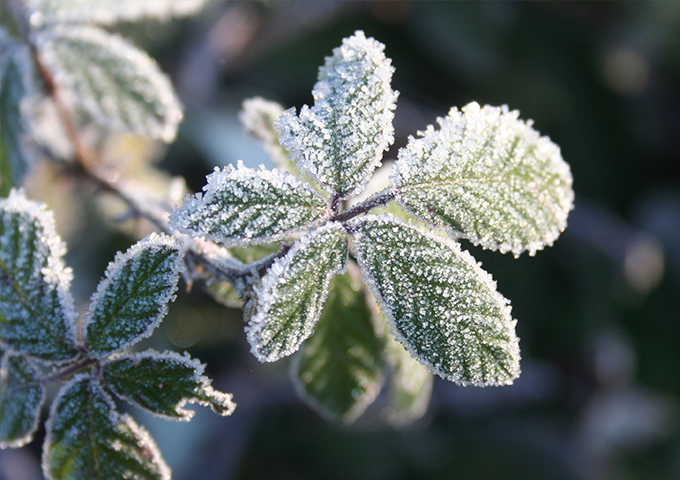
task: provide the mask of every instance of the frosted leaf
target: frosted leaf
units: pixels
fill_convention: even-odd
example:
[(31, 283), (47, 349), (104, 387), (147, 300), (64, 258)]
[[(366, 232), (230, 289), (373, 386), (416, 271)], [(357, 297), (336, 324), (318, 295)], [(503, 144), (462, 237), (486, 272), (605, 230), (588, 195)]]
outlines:
[(294, 363), (293, 377), (299, 394), (324, 416), (343, 423), (353, 423), (375, 399), (382, 385), (382, 363), (383, 339), (377, 338), (372, 319), (372, 313), (368, 306), (365, 291), (348, 274), (337, 276), (331, 281), (328, 299), (312, 336), (303, 343)]
[(0, 348), (30, 355), (45, 361), (66, 361), (76, 356), (75, 343), (75, 324), (76, 314), (69, 289), (72, 278), (71, 272), (63, 263), (65, 248), (55, 230), (53, 215), (42, 203), (29, 201), (22, 192), (13, 190), (8, 198), (0, 200)]
[(170, 480), (170, 472), (152, 438), (129, 415), (120, 415), (116, 410), (113, 401), (99, 382), (84, 375), (78, 375), (62, 387), (52, 406), (49, 419), (46, 425), (46, 437), (43, 449), (43, 470), (47, 480), (107, 480), (118, 479), (141, 480)]
[(284, 112), (283, 106), (276, 102), (267, 100), (260, 97), (256, 97), (244, 100), (239, 116), (240, 121), (247, 133), (248, 133), (260, 141), (276, 166), (293, 174), (297, 173), (294, 163), (288, 160), (288, 153), (279, 142), (276, 130), (275, 123)]
[(37, 27), (46, 24), (50, 24), (58, 22), (92, 22), (102, 24), (110, 24), (121, 21), (132, 21), (144, 18), (154, 18), (164, 20), (174, 17), (193, 14), (203, 7), (207, 0), (29, 0), (28, 4), (32, 11), (31, 20), (32, 25)]
[(497, 292), (495, 282), (457, 243), (387, 215), (377, 216), (369, 215), (354, 221), (349, 227), (353, 232), (358, 258), (364, 277), (383, 306), (392, 332), (410, 353), (434, 373), (459, 384), (481, 386), (511, 384), (519, 374), (519, 347), (508, 301)]
[(40, 410), (45, 398), (45, 392), (43, 387), (39, 382), (40, 372), (25, 358), (19, 355), (7, 353), (3, 358), (0, 367), (0, 449), (21, 447), (32, 440), (37, 427), (40, 414)]
[(124, 253), (118, 253), (114, 261), (110, 263), (102, 280), (92, 297), (84, 322), (84, 340), (90, 355), (96, 358), (103, 358), (113, 353), (124, 349), (150, 335), (163, 319), (168, 309), (167, 304), (175, 298), (180, 270), (183, 265), (183, 253), (178, 243), (173, 237), (152, 234), (130, 248)]
[(298, 350), (302, 342), (310, 336), (319, 318), (328, 293), (328, 288), (331, 278), (345, 267), (347, 252), (347, 238), (340, 224), (331, 222), (315, 230), (294, 244), (286, 255), (276, 260), (261, 280), (261, 284), (255, 287), (256, 304), (250, 306), (254, 309), (246, 328), (247, 339), (251, 345), (251, 352), (262, 362), (273, 362)]
[(100, 125), (154, 138), (169, 142), (175, 138), (177, 127), (182, 118), (182, 110), (169, 80), (152, 58), (122, 38), (95, 27), (68, 25), (61, 25), (42, 30), (37, 34), (36, 43), (41, 59), (53, 75), (55, 84), (60, 88), (64, 99), (72, 109), (83, 109)]
[(438, 119), (440, 131), (431, 126), (416, 139), (412, 137), (405, 148), (400, 150), (392, 178), (398, 201), (403, 207), (422, 219), (435, 225), (448, 227), (459, 237), (468, 239), (475, 244), (504, 253), (510, 251), (517, 255), (526, 250), (532, 255), (538, 250), (551, 245), (565, 227), (568, 214), (573, 205), (572, 176), (568, 165), (562, 159), (559, 147), (533, 129), (531, 121), (525, 122), (518, 119), (519, 111), (508, 111), (507, 107), (480, 106), (471, 102), (460, 111), (451, 108), (448, 117)]
[(186, 198), (182, 206), (172, 211), (170, 220), (173, 227), (183, 233), (201, 237), (229, 246), (238, 244), (263, 243), (280, 239), (313, 223), (330, 213), (325, 200), (310, 186), (288, 173), (277, 170), (252, 169), (245, 167), (240, 160), (236, 169), (230, 165), (209, 175), (203, 194), (199, 193), (195, 196)]
[(118, 396), (136, 406), (161, 417), (179, 420), (190, 420), (195, 412), (182, 408), (188, 403), (197, 403), (204, 406), (209, 406), (214, 412), (224, 416), (231, 414), (236, 406), (232, 401), (232, 396), (212, 389), (210, 380), (203, 375), (204, 365), (187, 355), (183, 356), (173, 352), (159, 353), (151, 350), (140, 353), (120, 356), (106, 363), (103, 368), (103, 377), (107, 385)]
[(28, 130), (24, 117), (24, 105), (29, 97), (34, 93), (32, 87), (32, 60), (27, 46), (10, 46), (5, 54), (2, 49), (2, 35), (0, 31), (0, 195), (7, 196), (11, 187), (22, 184), (23, 178), (28, 171), (34, 160), (27, 150), (27, 138)]
[(394, 68), (384, 54), (384, 45), (371, 38), (366, 38), (362, 31), (358, 31), (351, 37), (344, 39), (341, 47), (336, 48), (319, 71), (319, 80), (313, 91), (315, 102), (313, 107), (303, 106), (299, 114), (295, 115), (295, 109), (288, 109), (277, 123), (280, 143), (288, 150), (302, 172), (310, 175), (332, 195), (344, 199), (359, 193), (369, 180), (373, 171), (380, 163), (384, 152), (393, 141), (393, 129), (392, 122), (398, 93), (392, 90), (390, 84)]

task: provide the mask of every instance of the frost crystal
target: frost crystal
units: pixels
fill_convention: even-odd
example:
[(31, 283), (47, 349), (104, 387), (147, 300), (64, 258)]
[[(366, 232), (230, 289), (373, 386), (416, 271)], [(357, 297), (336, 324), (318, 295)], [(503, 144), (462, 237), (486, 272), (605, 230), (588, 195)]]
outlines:
[(254, 313), (246, 327), (247, 338), (250, 344), (252, 353), (262, 362), (272, 362), (297, 351), (301, 343), (311, 335), (315, 325), (319, 319), (328, 292), (328, 288), (331, 278), (345, 267), (347, 252), (347, 239), (341, 224), (331, 222), (309, 234), (294, 244), (287, 254), (274, 262), (255, 291), (256, 302)]
[(75, 323), (76, 314), (69, 290), (72, 277), (70, 270), (65, 268), (62, 258), (66, 249), (55, 232), (53, 216), (43, 204), (27, 200), (22, 192), (12, 191), (9, 198), (0, 200), (0, 287), (0, 348), (31, 355), (44, 361), (63, 361), (75, 357)]
[(83, 375), (76, 375), (72, 380), (63, 386), (53, 404), (46, 427), (47, 432), (43, 452), (43, 469), (48, 480), (105, 479), (169, 480), (170, 472), (155, 444), (147, 432), (126, 415), (119, 415), (112, 400), (98, 381)]
[(109, 264), (104, 278), (93, 295), (84, 322), (84, 339), (90, 355), (100, 359), (113, 353), (124, 349), (150, 335), (167, 313), (167, 304), (174, 299), (183, 257), (179, 243), (172, 237), (153, 234), (131, 247), (127, 252), (118, 254), (113, 262)]
[(230, 415), (236, 406), (232, 401), (232, 396), (215, 390), (211, 387), (209, 378), (203, 376), (204, 366), (187, 355), (183, 356), (173, 352), (160, 353), (151, 351), (118, 357), (104, 364), (104, 380), (114, 393), (134, 405), (164, 418), (180, 420), (190, 420), (195, 412), (182, 408), (189, 402), (211, 407), (213, 411), (221, 415)]
[(462, 113), (453, 107), (447, 117), (438, 119), (441, 128), (437, 132), (431, 125), (418, 139), (411, 137), (407, 146), (399, 151), (399, 156), (392, 178), (400, 205), (422, 219), (435, 225), (448, 227), (459, 237), (468, 239), (475, 244), (504, 253), (510, 251), (517, 255), (526, 250), (532, 255), (538, 250), (551, 245), (566, 226), (566, 219), (573, 205), (572, 178), (569, 167), (562, 159), (559, 147), (533, 129), (531, 121), (525, 122), (518, 119), (519, 111), (508, 111), (507, 107), (479, 106), (476, 102), (463, 107)]
[(54, 75), (54, 82), (61, 88), (65, 98), (73, 110), (83, 109), (101, 125), (155, 138), (168, 142), (173, 140), (183, 113), (168, 78), (162, 73), (153, 59), (120, 37), (95, 27), (58, 25), (38, 32), (36, 43), (42, 60)]
[(459, 384), (480, 386), (510, 384), (519, 374), (519, 348), (508, 301), (497, 292), (495, 283), (467, 252), (461, 250), (459, 244), (398, 220), (390, 215), (378, 216), (368, 215), (351, 223), (359, 261), (364, 277), (383, 306), (392, 332), (410, 353), (434, 373)]
[(329, 209), (324, 199), (308, 184), (302, 182), (291, 174), (277, 170), (269, 171), (262, 168), (258, 170), (246, 168), (240, 160), (236, 169), (230, 165), (221, 171), (217, 170), (207, 177), (208, 183), (204, 188), (204, 194), (199, 193), (194, 197), (188, 196), (181, 207), (173, 210), (170, 221), (173, 228), (185, 233), (215, 241), (227, 246), (236, 244), (263, 243), (281, 239), (294, 232), (310, 225), (329, 214)]
[(288, 150), (302, 172), (308, 174), (323, 186), (332, 196), (343, 200), (361, 191), (368, 181), (374, 169), (380, 164), (383, 153), (393, 141), (393, 112), (398, 93), (391, 89), (390, 84), (393, 71), (390, 60), (384, 56), (384, 45), (371, 38), (366, 38), (363, 32), (357, 31), (353, 36), (343, 40), (343, 45), (333, 51), (333, 56), (327, 58), (324, 66), (319, 69), (319, 80), (313, 91), (315, 102), (313, 107), (303, 106), (298, 117), (293, 109), (288, 109), (277, 123), (280, 143)]

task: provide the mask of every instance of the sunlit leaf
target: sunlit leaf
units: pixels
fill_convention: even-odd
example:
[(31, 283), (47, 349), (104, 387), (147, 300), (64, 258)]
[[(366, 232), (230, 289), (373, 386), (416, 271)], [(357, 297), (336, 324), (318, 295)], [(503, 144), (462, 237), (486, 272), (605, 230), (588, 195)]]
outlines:
[(153, 59), (122, 38), (95, 27), (71, 25), (60, 25), (39, 31), (36, 43), (42, 61), (52, 73), (54, 81), (71, 109), (83, 109), (100, 125), (160, 139), (168, 142), (174, 139), (183, 112), (169, 80), (160, 70)]
[(26, 199), (22, 192), (12, 191), (9, 198), (0, 200), (0, 347), (33, 356), (45, 361), (62, 361), (70, 359), (76, 355), (75, 344), (75, 323), (76, 314), (70, 292), (71, 271), (64, 266), (63, 259), (65, 248), (55, 230), (53, 215), (43, 204)]
[(111, 398), (103, 389), (99, 382), (86, 376), (79, 375), (63, 386), (54, 402), (46, 428), (47, 432), (43, 450), (43, 469), (48, 480), (109, 480), (118, 479), (141, 480), (158, 480), (170, 478), (170, 472), (151, 437), (127, 415), (119, 415)]
[(188, 357), (171, 352), (160, 353), (152, 351), (145, 352), (118, 357), (106, 363), (103, 369), (103, 378), (114, 393), (132, 404), (159, 416), (180, 420), (190, 420), (195, 412), (182, 408), (188, 403), (196, 403), (207, 406), (220, 415), (230, 415), (236, 406), (232, 401), (232, 396), (215, 390), (211, 387), (209, 379), (203, 375), (204, 367), (201, 363)]
[(411, 138), (407, 146), (400, 150), (392, 180), (396, 188), (398, 203), (422, 219), (435, 225), (449, 227), (456, 236), (467, 239), (485, 248), (518, 254), (526, 250), (531, 254), (553, 243), (566, 226), (567, 216), (573, 204), (572, 178), (569, 167), (562, 159), (559, 147), (533, 129), (531, 121), (527, 122), (518, 119), (519, 112), (471, 103), (459, 111), (453, 107), (446, 118), (438, 119), (440, 131), (431, 126), (417, 138)]
[(331, 282), (328, 297), (321, 316), (311, 337), (303, 343), (294, 365), (294, 378), (302, 396), (325, 416), (335, 421), (350, 423), (360, 416), (375, 399), (380, 389), (382, 381), (382, 356), (384, 340), (376, 335), (371, 312), (362, 286), (352, 279), (349, 272), (341, 276), (336, 276)]
[(171, 225), (181, 232), (205, 238), (228, 246), (252, 242), (259, 243), (270, 242), (284, 237), (316, 221), (329, 213), (326, 201), (309, 185), (300, 181), (293, 175), (278, 170), (250, 169), (239, 162), (237, 168), (230, 165), (223, 170), (217, 170), (207, 177), (208, 183), (204, 188), (204, 192), (186, 199), (181, 207), (174, 210), (171, 215)]
[(119, 253), (107, 269), (105, 276), (91, 300), (88, 312), (84, 321), (84, 340), (90, 354), (100, 359), (125, 348), (152, 334), (167, 312), (169, 302), (173, 300), (177, 286), (182, 259), (182, 251), (177, 241), (172, 237), (153, 234), (134, 245), (124, 253)]
[(332, 195), (340, 199), (348, 198), (360, 192), (369, 180), (373, 171), (380, 163), (384, 152), (393, 141), (393, 112), (398, 94), (390, 86), (393, 69), (391, 61), (384, 56), (384, 45), (371, 38), (366, 38), (363, 32), (358, 31), (351, 37), (344, 39), (341, 47), (336, 48), (319, 71), (319, 80), (313, 91), (315, 102), (313, 107), (303, 106), (298, 116), (293, 109), (287, 110), (277, 123), (280, 142), (290, 153), (300, 170), (308, 174), (320, 184)]
[(345, 267), (347, 252), (347, 238), (341, 225), (331, 222), (313, 231), (294, 244), (286, 255), (276, 260), (255, 290), (256, 303), (250, 306), (252, 310), (250, 319), (246, 327), (247, 338), (251, 345), (251, 351), (261, 362), (272, 362), (297, 351), (301, 343), (310, 336), (319, 318), (328, 293), (328, 288), (331, 278)]
[(409, 352), (434, 373), (459, 384), (480, 386), (510, 384), (519, 374), (519, 347), (508, 301), (497, 292), (495, 282), (457, 243), (401, 221), (391, 216), (371, 216), (356, 219), (351, 225), (359, 260), (364, 276), (381, 303), (390, 325), (390, 329)]
[(0, 367), (0, 448), (15, 447), (20, 447), (33, 440), (33, 435), (37, 428), (41, 407), (44, 401), (45, 393), (43, 386), (39, 382), (40, 372), (25, 358), (19, 355), (7, 353), (3, 358)]

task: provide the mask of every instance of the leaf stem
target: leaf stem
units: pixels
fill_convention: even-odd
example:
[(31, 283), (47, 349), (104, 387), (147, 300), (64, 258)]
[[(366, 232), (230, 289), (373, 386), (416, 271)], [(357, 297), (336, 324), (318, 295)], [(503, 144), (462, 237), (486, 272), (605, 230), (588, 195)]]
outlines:
[(393, 187), (388, 187), (362, 202), (341, 213), (333, 218), (334, 221), (345, 222), (361, 214), (367, 213), (374, 208), (387, 204), (394, 199), (396, 194)]
[(70, 376), (93, 365), (97, 363), (97, 360), (93, 358), (88, 357), (67, 366), (62, 369), (45, 376), (40, 379), (40, 383), (44, 384), (59, 381), (64, 381)]

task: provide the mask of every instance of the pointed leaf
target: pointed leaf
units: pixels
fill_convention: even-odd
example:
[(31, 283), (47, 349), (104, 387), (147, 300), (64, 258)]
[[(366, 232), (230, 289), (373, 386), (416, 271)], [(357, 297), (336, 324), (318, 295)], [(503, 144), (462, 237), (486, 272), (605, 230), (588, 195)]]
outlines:
[(294, 379), (301, 396), (324, 415), (334, 421), (353, 423), (375, 399), (380, 390), (382, 382), (382, 354), (384, 341), (377, 336), (365, 293), (360, 283), (354, 281), (349, 272), (341, 276), (337, 276), (331, 281), (328, 299), (312, 336), (302, 345), (294, 366)]
[(153, 234), (131, 247), (127, 252), (118, 254), (113, 262), (109, 264), (104, 278), (93, 295), (84, 322), (84, 336), (86, 345), (91, 356), (103, 358), (113, 353), (124, 349), (150, 335), (167, 313), (167, 304), (174, 299), (183, 258), (181, 248), (174, 237)]
[(367, 39), (362, 31), (358, 31), (351, 37), (344, 39), (341, 47), (334, 49), (333, 56), (327, 58), (324, 66), (319, 69), (319, 80), (313, 91), (315, 103), (313, 107), (303, 106), (298, 117), (293, 109), (287, 110), (277, 123), (280, 142), (290, 153), (300, 170), (310, 175), (332, 195), (340, 199), (348, 198), (360, 192), (369, 180), (374, 169), (380, 164), (383, 153), (393, 141), (393, 112), (398, 93), (392, 90), (390, 84), (393, 71), (390, 60), (385, 58), (383, 45), (372, 38)]
[(296, 352), (304, 340), (310, 336), (319, 318), (328, 293), (328, 286), (333, 276), (344, 268), (347, 254), (347, 239), (341, 224), (331, 222), (315, 230), (294, 244), (286, 255), (276, 260), (255, 290), (256, 304), (251, 306), (254, 310), (246, 328), (247, 339), (251, 345), (251, 352), (262, 362), (272, 362)]
[(10, 447), (20, 447), (31, 441), (37, 428), (41, 407), (45, 398), (45, 391), (39, 380), (40, 372), (23, 356), (7, 353), (3, 358), (0, 367), (0, 449)]
[(65, 268), (62, 257), (66, 250), (55, 231), (53, 215), (43, 204), (27, 200), (22, 192), (12, 191), (9, 198), (0, 200), (0, 347), (20, 353), (27, 354), (45, 361), (63, 361), (75, 357), (75, 324), (76, 314), (70, 292), (71, 271)]
[(401, 221), (391, 216), (371, 216), (354, 221), (351, 226), (363, 275), (381, 302), (393, 333), (409, 352), (434, 373), (459, 384), (480, 386), (510, 384), (519, 374), (519, 347), (508, 301), (497, 292), (495, 282), (457, 243)]
[(182, 356), (173, 352), (159, 353), (151, 350), (140, 353), (118, 357), (105, 364), (103, 373), (105, 382), (115, 394), (134, 405), (162, 417), (180, 420), (190, 420), (195, 412), (182, 408), (189, 402), (211, 407), (214, 412), (224, 416), (231, 414), (236, 406), (232, 401), (232, 396), (215, 390), (210, 385), (211, 381), (203, 375), (204, 365), (188, 356)]
[(174, 16), (182, 16), (195, 13), (205, 4), (206, 0), (68, 0), (29, 0), (29, 5), (34, 12), (30, 19), (34, 26), (59, 22), (69, 22), (111, 24), (120, 21), (133, 21), (142, 18), (154, 18), (165, 20)]
[(207, 177), (208, 183), (204, 188), (204, 194), (199, 193), (194, 197), (187, 197), (181, 207), (174, 210), (171, 215), (171, 225), (183, 233), (201, 237), (229, 246), (237, 244), (260, 243), (275, 241), (315, 222), (329, 213), (325, 200), (309, 185), (300, 181), (291, 174), (277, 170), (251, 169), (245, 167), (240, 160), (236, 169), (230, 165), (221, 171), (217, 170)]
[(517, 255), (526, 250), (532, 255), (538, 250), (551, 245), (565, 227), (568, 214), (573, 205), (572, 178), (569, 167), (562, 159), (559, 147), (533, 129), (531, 121), (525, 122), (518, 119), (519, 111), (508, 111), (506, 106), (498, 108), (471, 103), (459, 111), (453, 107), (446, 118), (438, 119), (441, 129), (436, 131), (431, 125), (418, 139), (411, 138), (407, 146), (400, 150), (392, 178), (399, 203), (413, 214), (434, 225), (448, 227), (457, 235), (485, 248), (506, 252), (510, 251)]
[(153, 59), (122, 38), (95, 27), (62, 25), (40, 31), (36, 42), (42, 61), (53, 74), (54, 81), (60, 89), (66, 102), (73, 108), (83, 109), (100, 125), (171, 142), (174, 138), (183, 113), (168, 78), (162, 73)]
[(48, 480), (110, 480), (114, 479), (151, 480), (170, 479), (170, 472), (151, 437), (127, 415), (119, 415), (112, 400), (99, 383), (85, 376), (79, 375), (63, 386), (51, 409), (43, 452), (43, 469)]

